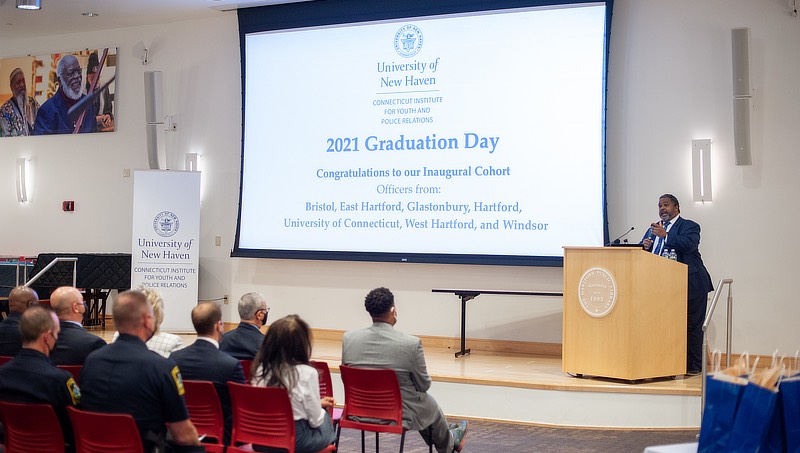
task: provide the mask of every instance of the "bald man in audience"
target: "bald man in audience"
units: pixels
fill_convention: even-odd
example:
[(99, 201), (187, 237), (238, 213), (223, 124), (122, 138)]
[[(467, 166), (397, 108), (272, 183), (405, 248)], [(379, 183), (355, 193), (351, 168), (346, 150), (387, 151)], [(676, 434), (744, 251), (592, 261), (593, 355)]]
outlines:
[(217, 303), (211, 302), (205, 302), (193, 307), (191, 314), (191, 319), (197, 335), (197, 340), (191, 345), (171, 353), (170, 358), (176, 362), (184, 379), (209, 381), (214, 384), (221, 403), (225, 425), (225, 445), (229, 443), (232, 416), (231, 411), (231, 405), (227, 382), (245, 383), (244, 373), (240, 361), (233, 357), (219, 350), (219, 342), (222, 337), (223, 330), (221, 309)]
[(24, 311), (32, 304), (38, 303), (39, 298), (36, 292), (30, 288), (23, 286), (13, 288), (9, 295), (9, 314), (7, 318), (0, 323), (0, 356), (16, 356), (19, 351), (22, 347), (22, 342), (20, 334), (20, 318)]
[(56, 365), (82, 365), (90, 353), (106, 345), (105, 341), (96, 335), (88, 332), (83, 328), (82, 323), (86, 310), (86, 306), (82, 294), (74, 287), (66, 286), (55, 289), (50, 297), (50, 302), (60, 321), (61, 330), (58, 341), (51, 355), (51, 360)]
[(76, 406), (80, 401), (80, 390), (71, 374), (54, 366), (48, 358), (59, 337), (59, 322), (54, 312), (46, 306), (34, 305), (21, 314), (19, 326), (23, 345), (16, 357), (0, 368), (0, 400), (16, 402), (50, 404), (54, 409), (60, 421), (66, 444), (72, 444), (73, 436), (66, 408), (70, 406)]
[(152, 307), (143, 292), (134, 290), (120, 293), (113, 307), (113, 319), (120, 335), (115, 342), (90, 354), (84, 363), (80, 377), (82, 389), (82, 408), (91, 411), (131, 414), (136, 422), (146, 452), (164, 451), (169, 431), (171, 447), (175, 451), (182, 451), (182, 447), (199, 446), (197, 430), (191, 421), (184, 400), (184, 389), (180, 372), (175, 362), (149, 350), (145, 343), (154, 333), (156, 328)]

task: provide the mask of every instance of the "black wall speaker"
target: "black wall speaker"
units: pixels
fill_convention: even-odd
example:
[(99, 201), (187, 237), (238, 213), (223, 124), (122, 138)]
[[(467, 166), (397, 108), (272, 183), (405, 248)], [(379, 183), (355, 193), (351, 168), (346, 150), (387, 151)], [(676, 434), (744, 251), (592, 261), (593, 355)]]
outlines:
[(146, 132), (147, 154), (150, 169), (160, 169), (159, 158), (159, 130), (162, 129), (164, 116), (162, 102), (162, 73), (159, 71), (145, 71), (144, 76), (145, 100)]
[(751, 146), (750, 121), (751, 98), (750, 77), (750, 28), (735, 28), (731, 30), (732, 44), (733, 97), (734, 129), (735, 165), (752, 165)]

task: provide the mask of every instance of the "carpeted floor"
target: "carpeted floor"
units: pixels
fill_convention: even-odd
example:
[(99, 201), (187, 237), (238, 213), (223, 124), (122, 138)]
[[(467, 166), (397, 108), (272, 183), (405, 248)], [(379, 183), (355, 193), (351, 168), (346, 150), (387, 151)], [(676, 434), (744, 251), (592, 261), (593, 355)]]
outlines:
[[(464, 453), (576, 453), (580, 452), (625, 453), (641, 453), (646, 446), (692, 442), (696, 441), (697, 430), (607, 430), (556, 428), (482, 421), (470, 421), (469, 429), (464, 449)], [(360, 452), (361, 447), (359, 431), (344, 429), (341, 435), (339, 453)], [(411, 453), (424, 453), (429, 451), (417, 432), (409, 432), (406, 436), (404, 452)], [(399, 447), (399, 435), (383, 434), (380, 437), (380, 453), (398, 452)], [(375, 451), (375, 434), (366, 433), (366, 449), (367, 453)]]

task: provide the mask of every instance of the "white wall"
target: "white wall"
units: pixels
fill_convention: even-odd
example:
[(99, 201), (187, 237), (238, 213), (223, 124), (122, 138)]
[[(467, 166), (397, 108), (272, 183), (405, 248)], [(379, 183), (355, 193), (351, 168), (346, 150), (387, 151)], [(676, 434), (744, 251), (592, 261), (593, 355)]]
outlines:
[[(612, 29), (608, 113), (609, 210), (611, 231), (622, 231), (635, 224), (640, 235), (647, 222), (657, 218), (656, 201), (661, 192), (673, 192), (682, 202), (682, 214), (701, 223), (703, 235), (701, 251), (715, 283), (722, 278), (734, 278), (733, 350), (770, 354), (777, 348), (792, 355), (800, 346), (800, 329), (795, 328), (800, 312), (795, 289), (797, 280), (794, 259), (799, 252), (792, 228), (798, 223), (798, 211), (791, 206), (800, 189), (798, 174), (800, 135), (800, 19), (789, 16), (789, 0), (690, 1), (632, 1), (616, 1)], [(736, 27), (751, 27), (751, 82), (754, 92), (752, 118), (753, 166), (734, 166), (730, 29)], [(691, 139), (712, 138), (713, 202), (704, 205), (691, 202)], [(724, 349), (724, 307), (717, 312), (711, 337), (717, 347)]]
[[(734, 278), (734, 351), (769, 354), (776, 348), (791, 355), (800, 345), (800, 304), (796, 303), (794, 257), (799, 254), (794, 225), (800, 220), (792, 204), (800, 189), (798, 144), (800, 140), (800, 19), (789, 16), (789, 0), (616, 0), (612, 29), (608, 102), (608, 209), (612, 236), (636, 225), (635, 238), (657, 217), (656, 204), (659, 193), (672, 192), (682, 201), (682, 214), (701, 223), (703, 229), (702, 254), (714, 280)], [(118, 133), (103, 135), (0, 140), (0, 206), (4, 214), (0, 254), (35, 255), (41, 252), (129, 252), (131, 180), (122, 177), (123, 168), (145, 168), (143, 70), (163, 70), (166, 113), (175, 115), (179, 127), (167, 140), (171, 168), (182, 169), (184, 152), (200, 152), (203, 175), (200, 294), (202, 299), (231, 294), (234, 303), (244, 291), (263, 291), (272, 307), (271, 318), (298, 312), (318, 328), (350, 330), (368, 322), (361, 304), (366, 291), (381, 284), (395, 290), (402, 329), (408, 333), (457, 337), (459, 333), (458, 298), (429, 292), (431, 288), (463, 288), (561, 291), (562, 269), (247, 259), (229, 259), (236, 222), (240, 158), (241, 87), (236, 15), (221, 13), (217, 19), (0, 43), (0, 57), (109, 45), (119, 47), (118, 96)], [(561, 340), (561, 303), (559, 299), (512, 296), (482, 296), (469, 303), (468, 332), (469, 337), (554, 342)], [(753, 166), (735, 167), (733, 153), (730, 28), (741, 26), (752, 28)], [(714, 202), (703, 205), (692, 203), (690, 173), (691, 139), (712, 138)], [(36, 174), (34, 201), (22, 207), (14, 201), (12, 170), (16, 157), (31, 156)], [(130, 51), (139, 40), (150, 47), (151, 64), (143, 67)], [(724, 317), (717, 315), (711, 331), (715, 346), (724, 347)], [(75, 199), (76, 213), (60, 212), (61, 200)], [(222, 246), (214, 247), (214, 236), (222, 236)], [(234, 308), (226, 319), (239, 320)]]
[[(0, 44), (0, 56), (12, 56), (107, 46), (118, 47), (116, 110), (117, 133), (0, 139), (0, 169), (8, 176), (1, 178), (0, 212), (5, 213), (0, 246), (0, 254), (34, 256), (41, 252), (131, 252), (131, 226), (132, 178), (123, 178), (123, 169), (147, 169), (144, 105), (144, 71), (163, 71), (164, 113), (174, 115), (179, 130), (165, 134), (168, 168), (184, 170), (184, 153), (195, 152), (201, 154), (202, 188), (200, 286), (200, 298), (217, 298), (229, 293), (231, 265), (230, 257), (237, 214), (241, 124), (241, 86), (236, 13), (220, 13), (217, 19), (111, 30), (100, 32), (15, 41), (5, 40)], [(21, 206), (15, 202), (13, 166), (17, 157), (31, 157), (35, 180), (31, 204)], [(149, 64), (144, 66), (131, 50), (141, 40), (149, 49)], [(75, 200), (75, 213), (61, 212), (61, 200)], [(215, 247), (214, 236), (222, 236), (222, 246)]]

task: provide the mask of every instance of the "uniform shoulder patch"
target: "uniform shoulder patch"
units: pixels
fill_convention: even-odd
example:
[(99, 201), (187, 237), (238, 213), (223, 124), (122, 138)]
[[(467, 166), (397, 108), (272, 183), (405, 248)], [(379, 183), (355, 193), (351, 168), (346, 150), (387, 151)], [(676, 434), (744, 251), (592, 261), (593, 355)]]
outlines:
[(80, 404), (81, 396), (80, 388), (73, 377), (71, 377), (67, 380), (66, 385), (73, 405), (76, 406)]
[(180, 371), (177, 365), (171, 369), (171, 375), (173, 379), (177, 389), (180, 396), (183, 396), (185, 392)]

